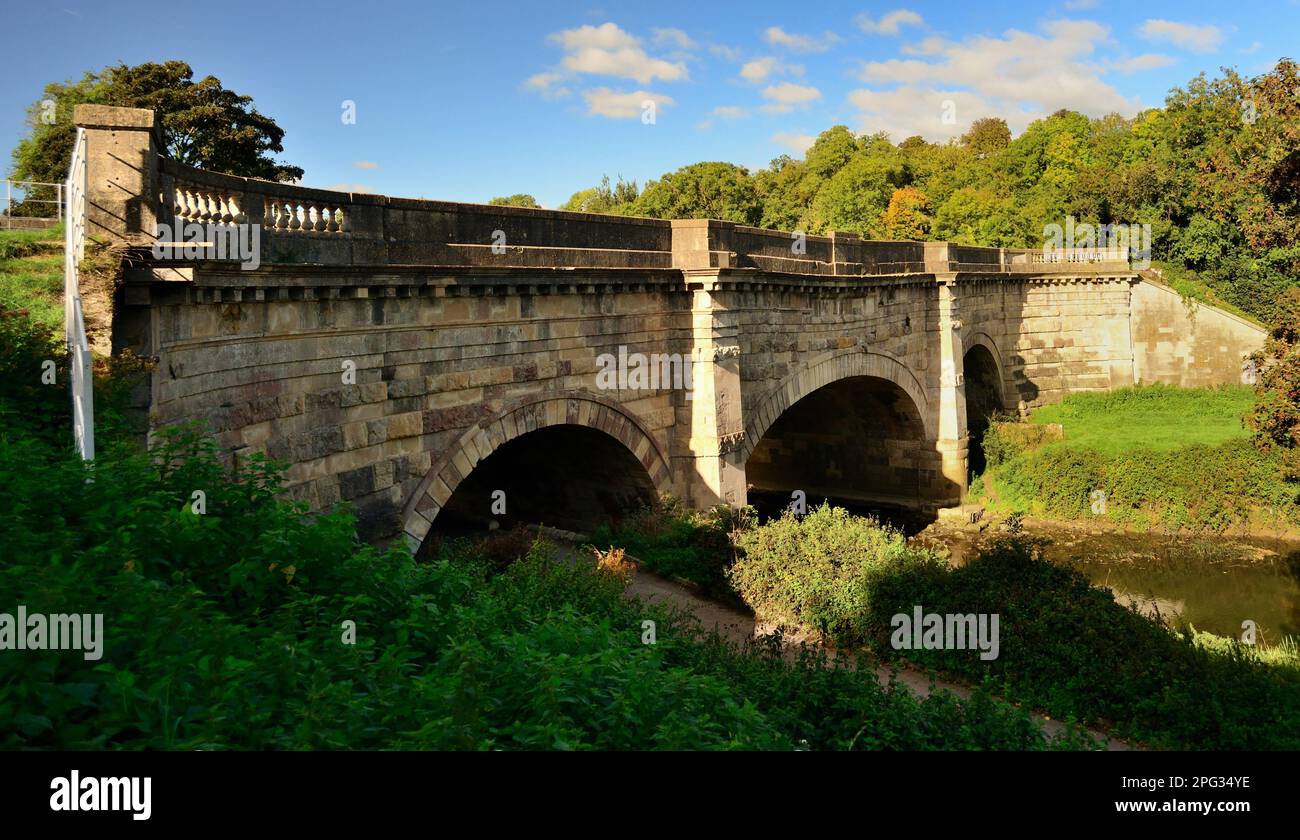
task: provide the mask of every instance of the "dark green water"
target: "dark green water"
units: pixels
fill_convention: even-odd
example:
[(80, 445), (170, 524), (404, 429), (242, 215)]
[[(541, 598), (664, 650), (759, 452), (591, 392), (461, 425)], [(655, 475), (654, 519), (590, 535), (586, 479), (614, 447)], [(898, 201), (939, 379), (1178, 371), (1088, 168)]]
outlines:
[(1080, 569), (1096, 585), (1109, 587), (1120, 601), (1134, 603), (1146, 613), (1158, 612), (1179, 626), (1188, 624), (1223, 636), (1241, 636), (1243, 621), (1255, 621), (1260, 644), (1273, 644), (1283, 636), (1300, 636), (1300, 544), (1263, 540), (1112, 534), (1082, 536), (1064, 533), (1048, 534), (1055, 542), (1046, 550), (1050, 559)]

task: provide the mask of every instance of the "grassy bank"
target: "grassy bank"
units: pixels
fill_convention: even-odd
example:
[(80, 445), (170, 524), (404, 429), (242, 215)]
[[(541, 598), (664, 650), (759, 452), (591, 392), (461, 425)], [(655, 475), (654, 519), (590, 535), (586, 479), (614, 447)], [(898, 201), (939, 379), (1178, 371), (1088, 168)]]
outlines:
[(47, 230), (31, 231), (0, 231), (0, 307), (11, 310), (26, 309), (34, 322), (56, 331), (63, 330), (63, 229), (59, 227)]
[[(1279, 459), (1254, 448), (1241, 419), (1254, 402), (1249, 388), (1185, 389), (1152, 384), (1108, 392), (1072, 394), (1059, 404), (1036, 409), (1029, 423), (994, 423), (983, 441), (989, 468), (972, 482), (971, 497), (988, 503), (996, 512), (1016, 512), (1065, 521), (1100, 521), (1143, 529), (1218, 531), (1285, 528), (1300, 525), (1299, 486), (1284, 479)], [(1064, 435), (1034, 434), (1036, 430), (1048, 431), (1058, 423)]]

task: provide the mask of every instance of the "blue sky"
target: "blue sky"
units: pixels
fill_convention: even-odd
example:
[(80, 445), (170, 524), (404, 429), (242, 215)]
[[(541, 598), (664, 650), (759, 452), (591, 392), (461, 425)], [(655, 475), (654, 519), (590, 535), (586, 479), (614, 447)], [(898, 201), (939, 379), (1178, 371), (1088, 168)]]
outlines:
[[(1241, 2), (1066, 0), (1062, 2), (686, 2), (512, 2), (117, 3), (64, 0), (25, 4), (4, 0), (5, 50), (0, 55), (0, 143), (8, 151), (23, 133), (23, 113), (47, 81), (71, 79), (113, 63), (182, 59), (253, 100), (286, 130), (284, 160), (305, 168), (307, 185), (463, 201), (527, 191), (550, 207), (606, 175), (645, 180), (699, 160), (726, 160), (755, 168), (786, 152), (798, 156), (816, 133), (839, 122), (861, 131), (888, 130), (896, 141), (916, 132), (935, 140), (960, 133), (971, 120), (991, 114), (1006, 117), (1016, 133), (1036, 117), (1065, 106), (1095, 115), (1161, 104), (1169, 88), (1226, 65), (1253, 75), (1284, 56), (1300, 59), (1300, 0)], [(344, 100), (356, 103), (356, 124), (341, 120)], [(645, 101), (654, 101), (653, 123), (643, 118)]]

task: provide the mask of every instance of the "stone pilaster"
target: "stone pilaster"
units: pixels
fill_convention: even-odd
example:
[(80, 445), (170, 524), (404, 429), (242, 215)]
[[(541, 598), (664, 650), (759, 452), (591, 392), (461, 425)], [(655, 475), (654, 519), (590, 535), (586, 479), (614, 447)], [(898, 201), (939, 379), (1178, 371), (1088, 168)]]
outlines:
[(678, 457), (674, 466), (687, 501), (697, 510), (721, 503), (740, 505), (746, 504), (744, 468), (728, 456), (744, 442), (740, 378), (740, 351), (735, 317), (719, 299), (713, 276), (692, 292), (692, 389), (687, 392), (689, 431), (684, 454)]
[(962, 325), (959, 315), (959, 298), (954, 274), (936, 274), (938, 285), (938, 346), (940, 362), (936, 448), (941, 457), (942, 485), (939, 489), (945, 498), (936, 501), (957, 502), (966, 491), (969, 453), (962, 347), (960, 332)]

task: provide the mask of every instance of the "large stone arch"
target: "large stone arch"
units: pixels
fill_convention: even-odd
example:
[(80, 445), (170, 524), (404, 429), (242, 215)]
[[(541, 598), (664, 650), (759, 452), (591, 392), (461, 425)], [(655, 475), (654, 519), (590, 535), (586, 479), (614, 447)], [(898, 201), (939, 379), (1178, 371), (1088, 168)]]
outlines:
[(656, 491), (662, 493), (672, 491), (671, 465), (663, 450), (640, 421), (616, 402), (587, 392), (565, 392), (526, 399), (512, 405), (498, 416), (483, 421), (467, 430), (458, 440), (437, 458), (404, 507), (402, 519), (404, 537), (412, 552), (418, 550), (438, 514), (456, 489), (477, 464), (506, 443), (542, 428), (564, 425), (575, 425), (597, 430), (620, 442), (644, 467)]
[(927, 393), (918, 379), (907, 366), (891, 355), (856, 348), (834, 352), (808, 363), (784, 379), (749, 411), (745, 437), (735, 452), (735, 463), (742, 465), (747, 462), (755, 447), (775, 421), (790, 407), (816, 390), (837, 381), (854, 377), (873, 377), (894, 383), (911, 398), (920, 416), (927, 440), (936, 440), (936, 418), (930, 409)]

